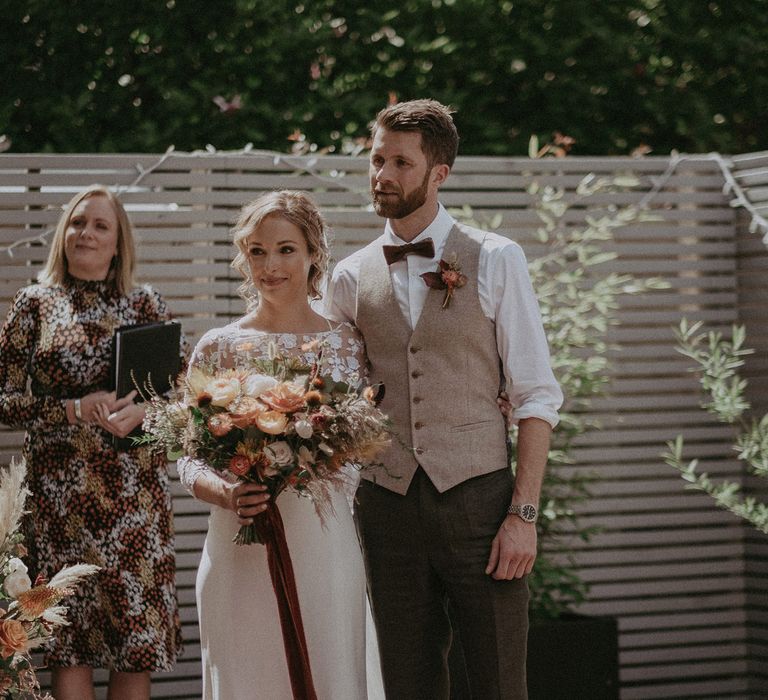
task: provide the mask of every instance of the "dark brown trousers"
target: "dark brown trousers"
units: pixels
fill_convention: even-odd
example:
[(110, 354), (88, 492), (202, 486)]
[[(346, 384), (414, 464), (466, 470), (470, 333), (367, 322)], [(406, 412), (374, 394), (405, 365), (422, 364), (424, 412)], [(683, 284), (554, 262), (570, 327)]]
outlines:
[[(358, 531), (365, 556), (370, 596), (380, 649), (387, 700), (441, 700), (449, 697), (450, 687), (447, 658), (451, 642), (451, 621), (456, 627), (463, 647), (469, 689), (475, 700), (523, 700), (527, 697), (525, 669), (528, 622), (528, 580), (497, 581), (484, 573), (490, 551), (491, 542), (505, 516), (512, 492), (512, 477), (506, 469), (468, 480), (442, 494), (437, 491), (424, 472), (419, 468), (405, 497), (364, 480), (360, 485), (356, 513)], [(450, 604), (451, 620), (445, 609)]]

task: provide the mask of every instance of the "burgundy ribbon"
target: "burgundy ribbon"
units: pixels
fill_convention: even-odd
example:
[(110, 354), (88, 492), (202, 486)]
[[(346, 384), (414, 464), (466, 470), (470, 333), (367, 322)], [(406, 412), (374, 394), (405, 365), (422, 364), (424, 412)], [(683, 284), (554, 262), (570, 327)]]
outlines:
[(272, 502), (265, 512), (254, 518), (254, 523), (261, 540), (267, 548), (269, 570), (277, 601), (283, 639), (294, 700), (318, 700), (313, 683), (307, 647), (292, 564), (287, 544), (283, 522), (276, 503)]

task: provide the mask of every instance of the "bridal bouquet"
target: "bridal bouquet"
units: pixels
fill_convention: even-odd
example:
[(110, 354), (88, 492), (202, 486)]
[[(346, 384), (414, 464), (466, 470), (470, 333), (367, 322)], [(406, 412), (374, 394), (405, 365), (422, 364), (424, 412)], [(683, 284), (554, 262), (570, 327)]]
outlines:
[[(266, 484), (273, 499), (286, 488), (313, 499), (321, 517), (329, 500), (329, 488), (348, 477), (341, 469), (344, 464), (369, 465), (379, 450), (388, 444), (388, 420), (377, 407), (379, 389), (335, 381), (323, 372), (322, 351), (314, 341), (301, 349), (317, 351), (317, 361), (311, 365), (282, 355), (271, 345), (268, 359), (255, 360), (248, 369), (222, 370), (204, 366), (192, 368), (187, 376), (183, 400), (170, 402), (156, 395), (147, 404), (141, 442), (165, 450), (170, 460), (184, 456), (204, 461), (219, 472), (229, 473), (242, 480)], [(254, 525), (242, 526), (235, 540), (239, 545), (261, 541)]]
[(49, 581), (39, 576), (33, 585), (27, 573), (27, 568), (22, 559), (26, 553), (19, 527), (25, 501), (29, 492), (23, 484), (26, 473), (25, 463), (12, 461), (9, 467), (0, 474), (0, 698), (21, 696), (33, 698), (42, 698), (30, 653), (50, 639), (57, 627), (68, 624), (65, 616), (67, 608), (59, 604), (63, 599), (74, 592), (74, 588), (81, 579), (98, 571), (100, 567), (82, 564), (64, 568)]

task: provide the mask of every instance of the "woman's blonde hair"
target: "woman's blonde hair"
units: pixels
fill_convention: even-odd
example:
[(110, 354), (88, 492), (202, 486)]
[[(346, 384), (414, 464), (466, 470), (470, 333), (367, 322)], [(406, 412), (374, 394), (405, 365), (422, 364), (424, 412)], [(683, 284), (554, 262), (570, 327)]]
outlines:
[(245, 281), (238, 290), (240, 296), (244, 298), (251, 309), (257, 302), (258, 297), (250, 275), (247, 238), (267, 217), (274, 216), (282, 217), (296, 226), (302, 231), (307, 245), (311, 261), (307, 282), (308, 294), (313, 300), (322, 298), (321, 285), (328, 268), (330, 257), (327, 238), (327, 226), (316, 204), (307, 194), (297, 191), (281, 190), (264, 194), (243, 207), (238, 220), (233, 229), (233, 240), (238, 250), (231, 266), (240, 273)]
[(65, 251), (66, 231), (75, 208), (85, 199), (100, 196), (105, 197), (110, 203), (116, 216), (118, 226), (117, 235), (117, 252), (107, 276), (107, 282), (110, 282), (119, 294), (126, 295), (134, 286), (135, 248), (131, 223), (124, 208), (117, 196), (106, 187), (101, 185), (91, 185), (74, 196), (65, 207), (56, 227), (45, 266), (38, 276), (38, 282), (45, 286), (57, 286), (63, 284), (67, 275), (67, 261)]

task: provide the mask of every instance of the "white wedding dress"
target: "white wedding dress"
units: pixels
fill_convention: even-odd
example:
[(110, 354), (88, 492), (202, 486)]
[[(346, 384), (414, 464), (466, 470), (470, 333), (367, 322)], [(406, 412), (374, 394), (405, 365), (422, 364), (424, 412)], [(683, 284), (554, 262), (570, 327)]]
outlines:
[[(327, 516), (323, 525), (311, 501), (287, 490), (278, 499), (294, 571), (315, 689), (319, 700), (378, 700), (384, 697), (376, 644), (367, 603), (363, 562), (349, 504), (351, 490), (339, 487), (334, 493), (332, 502), (334, 513)], [(292, 695), (275, 595), (267, 565), (266, 548), (259, 544), (239, 546), (231, 542), (239, 527), (233, 512), (211, 505), (209, 528), (198, 572), (196, 594), (200, 626), (204, 700), (291, 700)], [(302, 335), (270, 334), (242, 328), (235, 323), (207, 332), (196, 346), (191, 365), (207, 360), (221, 368), (246, 367), (251, 358), (267, 357), (270, 342), (283, 354), (300, 356), (311, 363), (315, 353), (300, 346), (316, 339), (323, 341), (323, 362), (336, 381), (358, 377), (364, 370), (364, 347), (359, 333), (347, 323), (327, 332)], [(195, 480), (207, 466), (191, 460), (180, 460), (178, 469), (183, 484), (190, 492)]]

